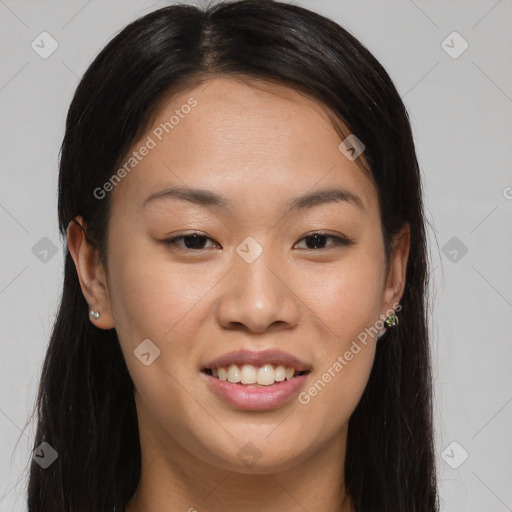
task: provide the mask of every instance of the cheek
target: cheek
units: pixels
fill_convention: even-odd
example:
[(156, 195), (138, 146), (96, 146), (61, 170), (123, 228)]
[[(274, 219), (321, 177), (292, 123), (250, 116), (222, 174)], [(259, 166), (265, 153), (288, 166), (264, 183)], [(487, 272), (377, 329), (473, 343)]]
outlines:
[[(138, 389), (143, 393), (176, 396), (176, 389), (183, 380), (190, 379), (196, 369), (199, 347), (190, 341), (199, 336), (208, 308), (205, 296), (216, 284), (207, 280), (208, 276), (194, 268), (194, 265), (182, 266), (172, 265), (162, 258), (151, 255), (144, 251), (139, 252), (132, 250), (126, 252), (127, 256), (116, 258), (112, 253), (112, 261), (118, 261), (117, 265), (111, 265), (113, 312), (121, 347), (130, 373)], [(138, 347), (144, 347), (141, 343), (148, 338), (158, 348), (156, 361), (145, 367), (136, 356)], [(213, 280), (211, 273), (209, 279)], [(117, 256), (121, 256), (120, 250)]]
[(321, 318), (325, 325), (328, 344), (349, 342), (367, 328), (375, 324), (379, 317), (382, 297), (382, 290), (383, 268), (378, 264), (379, 256), (365, 251), (354, 251), (351, 255), (321, 275), (316, 275), (308, 285), (309, 305), (315, 309), (315, 314)]
[[(321, 366), (311, 375), (307, 386), (298, 396), (299, 408), (303, 408), (303, 416), (307, 419), (310, 431), (313, 433), (321, 431), (321, 439), (317, 433), (318, 440), (312, 439), (312, 443), (334, 436), (339, 430), (347, 425), (362, 396), (371, 372), (375, 351), (375, 342), (370, 342), (365, 345), (359, 342), (359, 347), (353, 346), (351, 351), (350, 346), (334, 350), (325, 359)], [(351, 355), (350, 361), (344, 356), (348, 351)]]
[[(183, 392), (183, 386), (187, 387), (196, 371), (198, 346), (189, 342), (198, 334), (203, 322), (198, 320), (206, 315), (208, 310), (204, 295), (215, 285), (199, 278), (199, 272), (190, 265), (182, 268), (142, 251), (138, 253), (132, 250), (128, 256), (119, 259), (112, 276), (114, 303), (114, 316), (122, 350), (131, 376), (138, 392), (153, 412), (172, 424), (174, 410), (190, 410), (190, 395)], [(134, 352), (148, 338), (159, 350), (158, 355), (150, 365), (144, 365)], [(163, 403), (167, 407), (162, 410)]]
[(348, 265), (337, 273), (337, 277), (320, 293), (325, 306), (317, 309), (317, 314), (322, 315), (323, 322), (329, 326), (328, 335), (320, 342), (316, 352), (317, 364), (308, 384), (298, 399), (302, 406), (306, 408), (307, 416), (320, 428), (325, 436), (333, 435), (343, 425), (347, 423), (360, 400), (368, 381), (374, 360), (376, 344), (371, 328), (379, 318), (380, 294), (380, 274), (374, 263), (372, 268), (369, 257), (367, 264), (361, 259), (355, 265)]
[(375, 332), (372, 328), (379, 319), (381, 298), (382, 269), (378, 264), (378, 255), (363, 251), (348, 258), (333, 271), (329, 279), (323, 279), (323, 285), (317, 288), (317, 294), (309, 298), (315, 305), (315, 315), (320, 317), (325, 328), (325, 337), (319, 342), (316, 350), (317, 362), (316, 369), (302, 395), (298, 397), (301, 404), (310, 410), (307, 415), (333, 432), (350, 417), (357, 405), (367, 384), (374, 360), (376, 344)]
[(205, 288), (209, 285), (198, 277), (200, 273), (190, 265), (179, 266), (170, 264), (165, 259), (152, 257), (144, 252), (138, 253), (133, 252), (127, 257), (123, 258), (120, 264), (116, 265), (113, 285), (115, 293), (116, 319), (122, 324), (128, 324), (139, 336), (161, 338), (180, 327), (182, 321), (198, 304), (205, 293)]

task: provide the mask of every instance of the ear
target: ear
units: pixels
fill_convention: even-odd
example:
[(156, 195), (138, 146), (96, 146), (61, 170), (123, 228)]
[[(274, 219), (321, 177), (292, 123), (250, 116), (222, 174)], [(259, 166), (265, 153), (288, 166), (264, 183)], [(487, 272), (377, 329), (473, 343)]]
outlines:
[(389, 267), (383, 292), (382, 305), (382, 312), (388, 316), (391, 311), (395, 311), (403, 295), (406, 283), (406, 270), (410, 247), (410, 225), (406, 222), (393, 238), (393, 246), (392, 253), (390, 257)]
[(85, 230), (86, 226), (81, 215), (75, 218), (80, 225), (71, 220), (67, 229), (67, 237), (69, 250), (75, 264), (82, 292), (88, 304), (89, 310), (97, 310), (101, 315), (98, 319), (88, 318), (98, 327), (104, 329), (110, 329), (114, 327), (114, 323), (111, 308), (111, 301), (105, 272), (102, 266), (99, 262), (99, 253), (92, 248), (88, 243), (81, 225)]

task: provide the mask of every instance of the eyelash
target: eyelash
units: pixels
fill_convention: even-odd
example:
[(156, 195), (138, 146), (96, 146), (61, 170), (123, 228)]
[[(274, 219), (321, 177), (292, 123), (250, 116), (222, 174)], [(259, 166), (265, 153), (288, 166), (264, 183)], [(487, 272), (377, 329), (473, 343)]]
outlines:
[[(310, 238), (312, 238), (316, 235), (330, 239), (332, 239), (335, 243), (330, 246), (349, 246), (355, 244), (354, 239), (333, 235), (328, 234), (321, 232), (314, 232), (302, 238), (298, 242)], [(163, 243), (168, 246), (174, 246), (181, 250), (198, 252), (197, 251), (207, 250), (205, 249), (190, 249), (185, 247), (181, 247), (176, 244), (176, 241), (181, 239), (192, 238), (196, 234), (199, 238), (203, 238), (213, 240), (205, 235), (201, 235), (200, 233), (190, 233), (185, 235), (181, 235), (168, 239), (162, 240)], [(306, 249), (314, 252), (323, 251), (329, 249), (329, 246), (324, 248), (316, 249)]]

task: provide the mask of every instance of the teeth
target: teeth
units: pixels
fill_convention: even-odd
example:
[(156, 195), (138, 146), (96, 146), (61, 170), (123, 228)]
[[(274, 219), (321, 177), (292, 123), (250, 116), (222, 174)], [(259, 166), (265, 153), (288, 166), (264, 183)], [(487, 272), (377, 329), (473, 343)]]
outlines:
[(253, 384), (257, 382), (257, 371), (255, 367), (251, 365), (246, 364), (242, 366), (240, 374), (240, 380), (242, 384)]
[(231, 365), (230, 365), (227, 371), (227, 380), (232, 383), (237, 383), (241, 381), (241, 377), (239, 369), (237, 365), (233, 364)]
[(293, 378), (295, 374), (295, 368), (287, 368), (282, 365), (275, 366), (271, 364), (265, 364), (258, 368), (249, 364), (245, 364), (240, 368), (235, 364), (231, 364), (228, 368), (221, 367), (211, 370), (213, 376), (225, 381), (233, 383), (240, 383), (245, 385), (254, 384), (258, 384), (264, 386), (272, 385), (276, 382), (281, 382), (285, 380), (289, 380)]
[(256, 381), (257, 379), (258, 384), (263, 385), (272, 385), (275, 381), (274, 373), (275, 374), (273, 366), (270, 364), (266, 364), (257, 369)]
[(280, 365), (276, 367), (274, 376), (274, 380), (278, 382), (284, 381), (286, 377), (286, 369), (284, 366)]

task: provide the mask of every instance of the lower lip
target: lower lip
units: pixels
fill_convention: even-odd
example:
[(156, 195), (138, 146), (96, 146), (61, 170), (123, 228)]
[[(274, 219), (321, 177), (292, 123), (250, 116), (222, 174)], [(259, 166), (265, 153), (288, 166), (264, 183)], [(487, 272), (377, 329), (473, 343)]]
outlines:
[(291, 379), (280, 382), (267, 386), (253, 387), (249, 385), (244, 385), (236, 384), (221, 380), (205, 373), (201, 372), (207, 383), (214, 392), (230, 404), (241, 410), (268, 410), (277, 408), (287, 403), (304, 385), (310, 373), (298, 376)]

